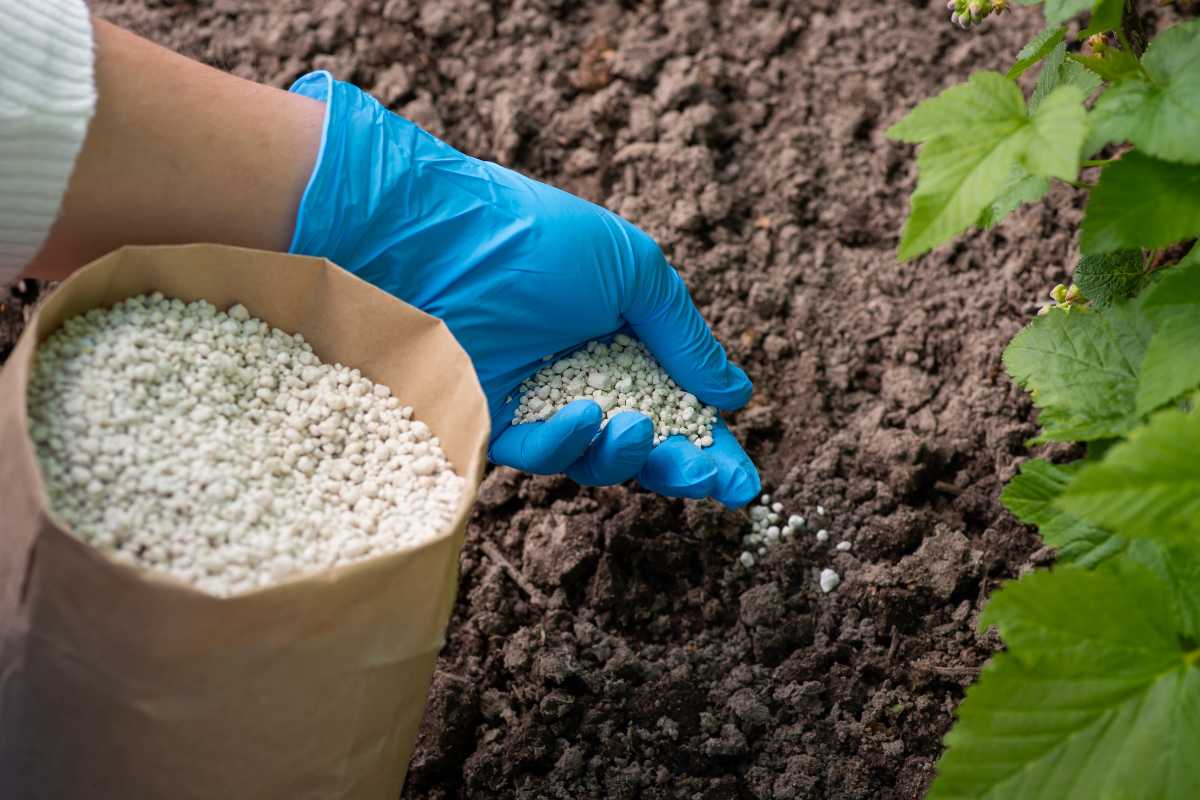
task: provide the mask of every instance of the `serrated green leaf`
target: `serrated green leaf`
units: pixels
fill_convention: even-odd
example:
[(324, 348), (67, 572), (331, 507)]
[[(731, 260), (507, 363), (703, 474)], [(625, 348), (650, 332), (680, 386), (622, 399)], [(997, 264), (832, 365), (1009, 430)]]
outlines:
[(1095, 307), (1102, 308), (1118, 301), (1133, 297), (1144, 281), (1143, 256), (1138, 250), (1125, 250), (1104, 254), (1083, 256), (1077, 264), (1074, 274), (1074, 280), (1084, 297)]
[(1079, 468), (1079, 464), (1055, 465), (1042, 459), (1032, 459), (1022, 464), (1019, 474), (1009, 481), (1001, 495), (1001, 500), (1007, 509), (1022, 522), (1038, 526), (1043, 541), (1057, 549), (1059, 563), (1069, 564), (1085, 560), (1113, 538), (1119, 546), (1120, 538), (1101, 528), (1078, 518), (1054, 506), (1054, 501), (1063, 491)]
[(1155, 159), (1134, 150), (1102, 170), (1098, 185), (1091, 190), (1082, 226), (1081, 249), (1086, 255), (1125, 249), (1161, 247), (1200, 235), (1200, 166), (1176, 164)]
[(1116, 29), (1121, 25), (1122, 21), (1125, 0), (1099, 0), (1094, 9), (1088, 27), (1080, 34), (1080, 38)]
[(1101, 798), (1158, 798), (1178, 800), (1200, 796), (1200, 680), (1196, 652), (1174, 624), (1171, 590), (1148, 571), (1131, 565), (1122, 575), (1070, 569), (1034, 572), (1002, 588), (991, 599), (982, 617), (982, 625), (997, 625), (1009, 649), (993, 659), (958, 710), (958, 722), (946, 738), (946, 749), (928, 800), (1002, 800), (1097, 800)]
[(921, 103), (885, 133), (890, 138), (912, 143), (920, 143), (947, 137), (1002, 138), (1025, 127), (1027, 120), (1024, 100), (1016, 84), (995, 72), (981, 71), (971, 75), (968, 82), (955, 85)]
[(1091, 10), (1097, 0), (1045, 0), (1044, 7), (1044, 14), (1048, 24), (1059, 24), (1085, 11)]
[(1200, 308), (1200, 244), (1195, 244), (1177, 264), (1162, 271), (1161, 280), (1147, 291), (1141, 305), (1153, 319), (1162, 319), (1166, 315), (1184, 312), (1191, 312)]
[(1031, 117), (1026, 111), (1023, 97), (1015, 83), (994, 72), (974, 73), (967, 84), (956, 86), (923, 103), (888, 131), (889, 136), (906, 141), (924, 143), (918, 157), (919, 182), (912, 198), (912, 207), (900, 243), (899, 256), (903, 260), (925, 252), (975, 223), (988, 205), (997, 199), (1017, 162), (1034, 175), (1075, 177), (1087, 123), (1079, 89), (1060, 86)]
[(1175, 265), (1163, 270), (1159, 282), (1149, 289), (1142, 301), (1142, 306), (1153, 319), (1160, 320), (1178, 313), (1190, 313), (1200, 309), (1200, 244), (1197, 244)]
[(1131, 433), (1126, 441), (1112, 448), (1101, 462), (1085, 466), (1056, 502), (1060, 508), (1093, 523), (1119, 532), (1129, 538), (1148, 538), (1162, 541), (1186, 539), (1200, 533), (1200, 415), (1172, 409), (1154, 415), (1147, 425)]
[(1161, 324), (1146, 352), (1136, 399), (1138, 413), (1145, 414), (1179, 397), (1200, 385), (1200, 360), (1195, 349), (1200, 341), (1200, 307), (1195, 307), (1190, 314), (1173, 317)]
[(1122, 435), (1136, 426), (1140, 419), (1134, 411), (1139, 367), (1152, 332), (1150, 323), (1132, 303), (1113, 305), (1102, 314), (1079, 309), (1068, 311), (1057, 309), (1038, 317), (1012, 340), (1004, 352), (1003, 361), (1011, 377), (1030, 392), (1035, 405), (1040, 409), (1039, 422), (1044, 429), (1037, 441), (1087, 441)]
[(1055, 177), (1065, 180), (1074, 180), (1079, 170), (1080, 151), (1087, 134), (1087, 112), (1083, 105), (1085, 95), (1078, 87), (1066, 85), (1057, 88), (1039, 104), (1032, 116), (1032, 135), (1020, 159), (1022, 164), (1031, 174), (1044, 177)]
[(1122, 567), (1123, 562), (1131, 562), (1150, 570), (1171, 588), (1177, 628), (1184, 634), (1194, 640), (1200, 639), (1200, 552), (1190, 543), (1183, 545), (1168, 545), (1141, 538), (1130, 543), (1122, 558), (1105, 563), (1102, 567), (1119, 575), (1124, 574)]
[(1017, 78), (1031, 67), (1046, 58), (1065, 37), (1067, 31), (1063, 26), (1046, 28), (1025, 45), (1019, 53), (1016, 61), (1006, 74), (1008, 78), (1013, 79)]
[[(1066, 63), (1075, 70), (1094, 82), (1088, 94), (1102, 84), (1102, 78), (1093, 70), (1097, 70), (1106, 75), (1110, 75), (1115, 79), (1139, 72), (1139, 63), (1131, 54), (1123, 51), (1114, 51), (1120, 55), (1109, 54), (1109, 60), (1090, 60), (1073, 54)], [(1123, 140), (1123, 122), (1093, 108), (1089, 115), (1089, 134), (1083, 150), (1084, 157), (1090, 157), (1109, 144)]]
[(898, 255), (902, 261), (925, 252), (953, 237), (971, 225), (1000, 191), (1022, 143), (1013, 139), (983, 141), (968, 139), (941, 138), (924, 145), (918, 157), (919, 183), (912, 197), (910, 214), (902, 233)]
[(1065, 43), (1059, 43), (1048, 55), (1040, 72), (1029, 102), (1030, 110), (1036, 110), (1046, 98), (1057, 88), (1064, 85), (1074, 86), (1080, 89), (1085, 96), (1089, 95), (1102, 83), (1098, 77), (1074, 62), (1067, 60)]
[(1132, 69), (1113, 76), (1103, 75), (1106, 79), (1119, 81), (1098, 98), (1094, 113), (1103, 120), (1103, 128), (1113, 140), (1129, 140), (1147, 154), (1163, 160), (1200, 165), (1200, 20), (1176, 25), (1159, 34), (1149, 46), (1142, 60), (1143, 75), (1132, 56), (1122, 51), (1126, 60), (1132, 62)]
[(1177, 398), (1200, 385), (1200, 361), (1195, 350), (1200, 341), (1200, 258), (1188, 258), (1166, 271), (1161, 280), (1148, 291), (1142, 305), (1147, 316), (1157, 324), (1157, 330), (1150, 342), (1143, 362), (1136, 399), (1138, 411), (1143, 414)]
[(1139, 73), (1138, 59), (1128, 52), (1123, 50), (1113, 50), (1102, 56), (1098, 55), (1084, 56), (1076, 54), (1069, 54), (1068, 58), (1099, 78), (1108, 81), (1118, 81)]
[(1014, 164), (1010, 172), (1010, 177), (995, 200), (982, 211), (976, 223), (977, 228), (987, 229), (994, 226), (1023, 204), (1037, 201), (1048, 192), (1051, 184), (1049, 179), (1031, 175), (1019, 164)]
[[(1093, 25), (1098, 16), (1102, 22), (1109, 22), (1112, 18), (1114, 5), (1120, 6), (1124, 0), (1044, 0), (1044, 15), (1048, 23), (1053, 24), (1061, 23), (1085, 11), (1092, 11)], [(1043, 0), (1017, 0), (1021, 5), (1035, 5), (1042, 4)], [(1120, 15), (1118, 10), (1116, 21), (1120, 22)], [(1089, 27), (1088, 33), (1095, 32)]]

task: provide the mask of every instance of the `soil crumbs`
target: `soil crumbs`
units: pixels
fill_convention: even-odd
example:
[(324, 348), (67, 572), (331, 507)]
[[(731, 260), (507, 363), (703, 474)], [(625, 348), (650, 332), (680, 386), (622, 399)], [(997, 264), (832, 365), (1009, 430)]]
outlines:
[[(151, 2), (96, 0), (95, 13), (217, 67), (282, 87), (310, 69), (324, 68), (371, 90), (391, 107), (470, 154), (499, 161), (619, 211), (658, 239), (724, 343), (756, 381), (756, 397), (730, 421), (756, 460), (773, 499), (811, 520), (805, 531), (746, 569), (738, 561), (749, 519), (709, 503), (663, 499), (629, 487), (582, 489), (566, 480), (491, 469), (468, 534), (458, 600), (404, 797), (655, 800), (918, 798), (926, 791), (955, 706), (999, 641), (976, 627), (986, 593), (1049, 555), (999, 506), (998, 495), (1034, 432), (1028, 400), (1003, 375), (999, 353), (1053, 285), (1070, 275), (1080, 198), (1067, 190), (917, 262), (898, 266), (893, 253), (915, 176), (914, 153), (882, 135), (908, 108), (978, 69), (1001, 69), (1043, 23), (1037, 9), (1022, 9), (967, 33), (950, 25), (942, 0), (928, 2), (688, 0), (571, 3), (564, 0), (390, 0)], [(0, 313), (0, 346), (6, 354), (19, 321), (20, 299)], [(841, 573), (841, 586), (823, 595), (817, 576), (827, 566)], [(829, 543), (816, 541), (815, 506), (825, 507)]]

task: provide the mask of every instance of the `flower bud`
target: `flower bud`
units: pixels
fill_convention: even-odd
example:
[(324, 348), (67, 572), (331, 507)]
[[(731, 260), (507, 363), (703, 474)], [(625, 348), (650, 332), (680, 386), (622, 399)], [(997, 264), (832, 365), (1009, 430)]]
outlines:
[(1050, 293), (1050, 297), (1057, 303), (1061, 304), (1065, 302), (1067, 287), (1060, 283), (1053, 288)]

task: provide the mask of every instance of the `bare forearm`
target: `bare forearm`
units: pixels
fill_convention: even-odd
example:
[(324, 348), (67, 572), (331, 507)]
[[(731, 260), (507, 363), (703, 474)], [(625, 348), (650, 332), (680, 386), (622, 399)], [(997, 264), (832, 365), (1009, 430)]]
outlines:
[(61, 212), (46, 243), (25, 273), (34, 277), (61, 278), (88, 261), (122, 244), (164, 244), (206, 241), (277, 250), (288, 248), (296, 211), (319, 147), (324, 107), (319, 102), (231, 76), (174, 53), (102, 21), (95, 19), (97, 108), (66, 193)]

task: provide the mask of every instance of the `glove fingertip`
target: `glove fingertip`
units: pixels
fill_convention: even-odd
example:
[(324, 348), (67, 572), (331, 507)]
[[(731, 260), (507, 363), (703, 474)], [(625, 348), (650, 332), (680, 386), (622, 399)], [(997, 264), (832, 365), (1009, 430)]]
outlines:
[(639, 483), (645, 488), (666, 496), (700, 499), (711, 495), (718, 477), (718, 469), (715, 462), (683, 437), (673, 437), (657, 447), (651, 452), (644, 467), (638, 477)]
[(554, 426), (562, 425), (569, 426), (576, 429), (588, 427), (598, 427), (603, 419), (603, 412), (600, 407), (595, 401), (588, 399), (580, 399), (571, 402), (554, 414), (547, 423)]
[(727, 363), (727, 376), (725, 382), (726, 389), (713, 405), (724, 411), (731, 411), (739, 409), (747, 404), (753, 392), (753, 383), (743, 369), (732, 363)]
[(713, 497), (728, 508), (741, 508), (749, 503), (761, 493), (761, 480), (757, 470), (751, 465), (735, 467), (715, 493)]
[(637, 412), (623, 412), (614, 416), (580, 459), (567, 470), (567, 475), (581, 485), (611, 485), (623, 482), (635, 476), (643, 467), (653, 447), (653, 426), (649, 418)]
[(622, 444), (632, 442), (652, 439), (653, 433), (653, 423), (649, 417), (639, 412), (631, 411), (626, 411), (615, 415), (609, 422), (607, 428), (614, 440)]
[(598, 405), (592, 400), (578, 400), (561, 409), (548, 420), (514, 426), (497, 437), (490, 450), (490, 456), (495, 462), (536, 474), (555, 474), (563, 472), (584, 453), (598, 431), (603, 414)]

